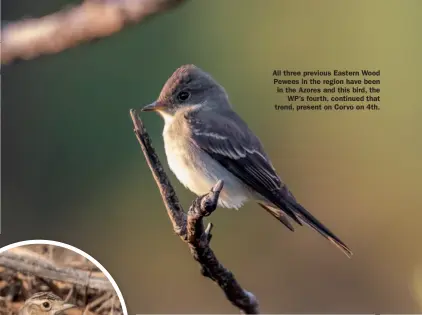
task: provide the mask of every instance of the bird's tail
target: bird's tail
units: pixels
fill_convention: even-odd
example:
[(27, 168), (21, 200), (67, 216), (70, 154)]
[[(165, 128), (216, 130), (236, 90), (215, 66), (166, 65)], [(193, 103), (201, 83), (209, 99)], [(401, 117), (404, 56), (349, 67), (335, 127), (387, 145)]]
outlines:
[(294, 228), (292, 224), (289, 221), (287, 217), (283, 211), (278, 208), (274, 207), (274, 206), (267, 203), (263, 203), (259, 202), (257, 203), (263, 208), (270, 214), (273, 216), (283, 224), (290, 230), (293, 232), (294, 232)]
[(286, 194), (274, 202), (273, 203), (285, 212), (291, 217), (294, 216), (293, 220), (294, 219), (297, 223), (298, 220), (309, 226), (327, 239), (335, 245), (340, 249), (350, 258), (353, 254), (349, 247), (343, 242), (332, 232), (295, 200), (293, 196), (289, 193), (290, 194)]
[(336, 236), (329, 229), (310, 213), (300, 204), (296, 200), (290, 196), (285, 196), (287, 197), (282, 197), (280, 201), (277, 205), (282, 209), (288, 209), (302, 222), (309, 226), (313, 229), (319, 233), (339, 248), (350, 258), (353, 254), (349, 247), (345, 244)]

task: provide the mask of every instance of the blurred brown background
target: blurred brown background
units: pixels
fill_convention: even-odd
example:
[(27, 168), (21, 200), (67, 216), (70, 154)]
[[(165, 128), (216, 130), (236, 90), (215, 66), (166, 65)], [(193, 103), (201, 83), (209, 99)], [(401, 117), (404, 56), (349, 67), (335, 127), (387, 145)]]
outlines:
[[(127, 110), (154, 100), (167, 77), (181, 64), (194, 63), (212, 74), (226, 89), (238, 112), (260, 137), (276, 168), (298, 199), (343, 239), (356, 253), (350, 261), (321, 237), (304, 227), (292, 233), (252, 203), (239, 211), (219, 210), (210, 218), (216, 226), (212, 245), (221, 262), (233, 271), (241, 284), (259, 298), (264, 313), (422, 313), (422, 209), (421, 194), (422, 156), (421, 57), (422, 1), (298, 1), (194, 0), (172, 12), (126, 30), (116, 36), (55, 55), (2, 68), (2, 225), (1, 246), (19, 240), (42, 238), (66, 242), (88, 252), (107, 268), (120, 287), (131, 313), (237, 313), (213, 283), (202, 277), (186, 246), (173, 233), (160, 197), (133, 133)], [(273, 105), (286, 100), (275, 93), (271, 75), (273, 69), (324, 70), (381, 69), (381, 112), (276, 112)], [(40, 16), (57, 10), (71, 1), (3, 0), (2, 5), (3, 20), (14, 20), (27, 16)], [(161, 134), (163, 122), (152, 114), (143, 116), (158, 152), (165, 162)], [(187, 208), (194, 197), (171, 176), (180, 198)]]

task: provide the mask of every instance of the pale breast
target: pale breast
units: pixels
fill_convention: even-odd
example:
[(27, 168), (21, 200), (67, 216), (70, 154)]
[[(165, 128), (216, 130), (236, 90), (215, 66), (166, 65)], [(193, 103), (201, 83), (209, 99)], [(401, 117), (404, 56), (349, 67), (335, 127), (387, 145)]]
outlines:
[(182, 125), (183, 121), (179, 122), (174, 120), (166, 120), (166, 124), (163, 133), (166, 154), (169, 166), (172, 171), (180, 182), (186, 187), (197, 195), (202, 195), (208, 193), (211, 189), (220, 179), (224, 180), (224, 188), (220, 195), (219, 205), (228, 208), (239, 208), (250, 196), (249, 190), (233, 175), (216, 161), (192, 143), (190, 139), (186, 136), (189, 132), (183, 132), (181, 129), (187, 127)]
[(201, 159), (198, 155), (199, 153), (197, 149), (193, 147), (189, 140), (181, 136), (174, 136), (174, 132), (168, 131), (173, 128), (167, 127), (163, 134), (165, 146), (165, 150), (169, 166), (172, 171), (180, 182), (195, 194), (200, 195), (207, 193), (212, 186), (212, 179), (207, 176), (201, 164)]

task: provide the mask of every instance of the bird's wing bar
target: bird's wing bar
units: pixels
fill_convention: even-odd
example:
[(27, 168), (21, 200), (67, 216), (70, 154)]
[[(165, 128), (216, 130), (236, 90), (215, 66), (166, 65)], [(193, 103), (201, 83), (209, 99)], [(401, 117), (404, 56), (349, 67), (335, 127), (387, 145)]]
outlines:
[[(254, 190), (273, 203), (278, 198), (281, 188), (284, 185), (276, 173), (270, 161), (266, 155), (259, 140), (249, 129), (244, 121), (238, 116), (232, 112), (228, 112), (224, 115), (217, 115), (212, 112), (207, 112), (205, 117), (200, 116), (205, 114), (199, 112), (192, 112), (184, 116), (189, 122), (191, 133), (191, 138), (195, 145), (207, 153), (233, 174)], [(287, 208), (283, 208), (287, 215), (299, 224), (302, 224), (291, 209)]]
[(228, 112), (224, 115), (217, 115), (211, 112), (207, 112), (204, 118), (204, 113), (198, 112), (193, 112), (185, 116), (189, 121), (189, 125), (191, 129), (191, 136), (193, 143), (203, 150), (246, 184), (282, 210), (291, 218), (299, 224), (305, 223), (339, 247), (349, 258), (352, 254), (349, 248), (324, 225), (303, 207), (298, 203), (278, 177), (270, 161), (266, 155), (259, 140), (249, 129), (244, 121), (234, 113)]

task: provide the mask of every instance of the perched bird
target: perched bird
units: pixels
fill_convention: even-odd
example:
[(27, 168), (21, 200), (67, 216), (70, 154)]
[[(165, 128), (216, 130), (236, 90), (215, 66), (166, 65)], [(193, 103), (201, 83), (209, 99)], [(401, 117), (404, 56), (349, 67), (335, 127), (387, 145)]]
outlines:
[(142, 111), (155, 111), (164, 119), (165, 123), (163, 134), (165, 150), (170, 168), (182, 184), (197, 195), (206, 194), (221, 179), (225, 183), (219, 199), (219, 206), (238, 209), (248, 200), (257, 201), (259, 205), (290, 229), (294, 230), (289, 218), (300, 225), (305, 223), (336, 245), (348, 256), (352, 255), (351, 250), (337, 237), (302, 206), (296, 200), (285, 184), (280, 179), (275, 170), (260, 141), (243, 120), (234, 112), (224, 88), (213, 79), (210, 75), (194, 65), (184, 65), (177, 69), (164, 85), (158, 99), (153, 103), (142, 108)]
[(66, 303), (59, 297), (51, 293), (47, 292), (39, 292), (27, 299), (22, 307), (19, 311), (18, 315), (61, 315), (66, 310), (76, 307), (75, 305)]

